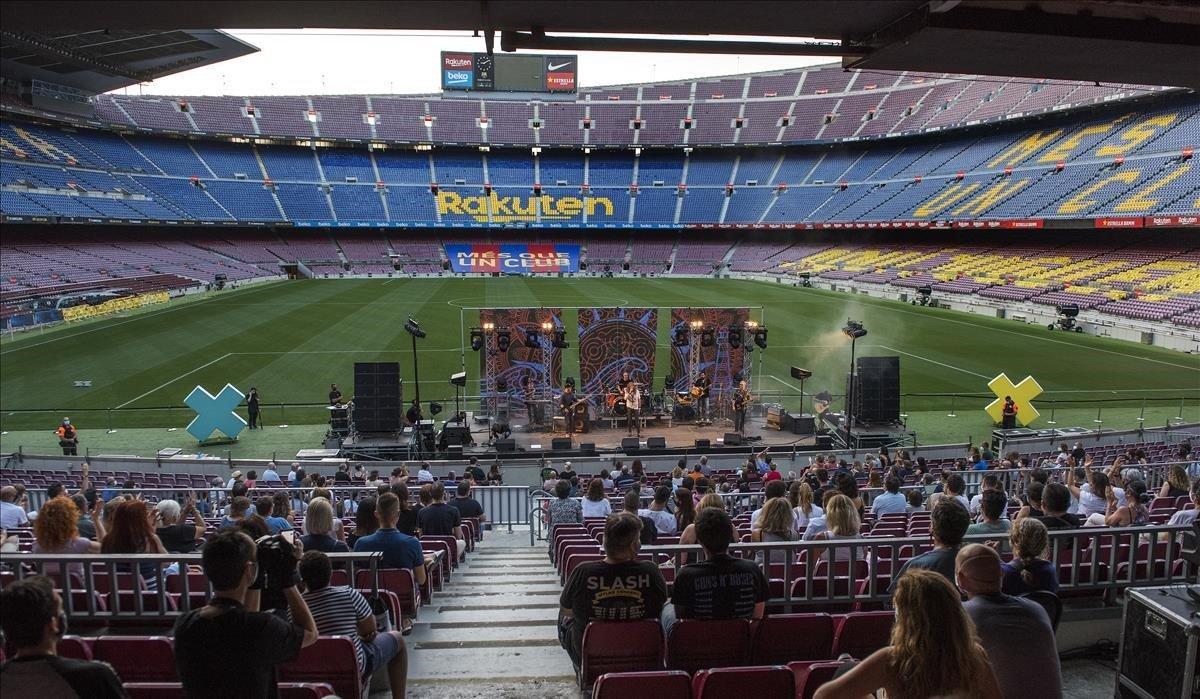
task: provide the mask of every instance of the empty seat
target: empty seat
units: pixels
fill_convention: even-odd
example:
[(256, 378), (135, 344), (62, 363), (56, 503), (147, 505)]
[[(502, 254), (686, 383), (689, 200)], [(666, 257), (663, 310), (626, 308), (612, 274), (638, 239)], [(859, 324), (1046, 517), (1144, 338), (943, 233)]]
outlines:
[(583, 689), (588, 689), (600, 675), (611, 672), (638, 672), (662, 669), (664, 647), (661, 623), (654, 619), (616, 622), (590, 622), (584, 631), (581, 651), (580, 684)]
[(698, 671), (693, 680), (693, 694), (696, 699), (720, 699), (741, 695), (755, 697), (791, 697), (795, 691), (795, 683), (793, 673), (785, 666), (757, 666), (753, 667), (720, 668)]
[(842, 618), (835, 634), (832, 652), (833, 658), (845, 653), (860, 659), (865, 658), (873, 652), (888, 645), (895, 615), (891, 611), (854, 612)]
[[(406, 617), (416, 618), (418, 613), (420, 594), (411, 570), (407, 569), (378, 569), (378, 587), (392, 592), (398, 597), (402, 610)], [(370, 570), (359, 570), (356, 575), (355, 587), (359, 589), (373, 589), (372, 575)]]
[(703, 620), (685, 619), (677, 622), (671, 629), (667, 642), (667, 668), (692, 673), (702, 669), (736, 666), (744, 663), (749, 651), (749, 621), (744, 619), (718, 620)]
[(61, 657), (82, 660), (93, 660), (90, 642), (76, 636), (63, 636), (56, 645), (56, 654)]
[(831, 680), (841, 666), (841, 662), (825, 662), (811, 663), (799, 662), (789, 663), (788, 668), (792, 672), (795, 686), (795, 699), (812, 699), (817, 689), (823, 684)]
[(692, 695), (690, 678), (688, 674), (680, 671), (651, 671), (647, 672), (607, 673), (597, 678), (593, 687), (592, 699), (690, 699)]
[(357, 663), (354, 641), (349, 636), (322, 636), (312, 645), (302, 649), (298, 657), (293, 661), (278, 667), (280, 681), (304, 683), (329, 683), (334, 689), (335, 694), (341, 697), (358, 699), (362, 694), (362, 684)]
[(824, 613), (774, 615), (755, 621), (752, 626), (752, 640), (749, 661), (758, 664), (768, 665), (783, 664), (794, 661), (825, 660), (832, 658), (831, 652), (835, 628), (833, 618)]
[(102, 636), (93, 641), (92, 651), (93, 659), (109, 663), (124, 682), (178, 682), (172, 640), (163, 636)]

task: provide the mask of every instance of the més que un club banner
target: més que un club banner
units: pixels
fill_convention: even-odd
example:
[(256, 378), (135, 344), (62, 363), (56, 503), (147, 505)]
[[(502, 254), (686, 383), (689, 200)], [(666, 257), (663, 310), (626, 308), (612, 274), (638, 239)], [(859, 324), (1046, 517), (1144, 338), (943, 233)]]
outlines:
[(498, 273), (520, 274), (574, 272), (579, 272), (580, 246), (569, 244), (446, 244), (445, 248), (453, 272), (464, 273)]

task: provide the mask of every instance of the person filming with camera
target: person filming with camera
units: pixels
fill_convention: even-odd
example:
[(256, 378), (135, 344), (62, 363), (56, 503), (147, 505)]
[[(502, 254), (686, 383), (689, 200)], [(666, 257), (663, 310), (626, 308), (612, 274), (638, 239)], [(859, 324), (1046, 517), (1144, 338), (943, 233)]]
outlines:
[[(297, 589), (297, 563), (302, 551), (301, 543), (286, 534), (263, 537), (256, 542), (241, 530), (221, 531), (207, 543), (202, 552), (202, 567), (215, 592), (208, 605), (181, 615), (174, 628), (175, 662), (184, 689), (188, 697), (278, 697), (278, 690), (275, 666), (295, 660), (303, 647), (313, 645), (318, 639), (318, 630), (306, 602)], [(292, 624), (278, 616), (259, 611), (260, 598), (264, 591), (281, 594), (285, 598)]]

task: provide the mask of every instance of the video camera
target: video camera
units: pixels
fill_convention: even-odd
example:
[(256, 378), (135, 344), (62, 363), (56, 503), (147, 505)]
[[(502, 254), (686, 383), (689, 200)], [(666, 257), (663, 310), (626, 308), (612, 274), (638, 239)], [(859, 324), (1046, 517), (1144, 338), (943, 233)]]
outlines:
[(297, 565), (298, 560), (295, 554), (296, 544), (294, 531), (262, 537), (256, 541), (258, 576), (254, 588), (270, 591), (279, 591), (296, 585), (298, 581)]

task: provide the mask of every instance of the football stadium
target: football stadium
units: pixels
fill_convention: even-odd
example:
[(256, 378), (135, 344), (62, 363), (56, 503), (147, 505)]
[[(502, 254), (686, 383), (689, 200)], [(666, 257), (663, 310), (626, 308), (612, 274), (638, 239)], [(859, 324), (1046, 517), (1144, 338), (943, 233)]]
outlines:
[(1200, 688), (1200, 456), (1200, 39), (1200, 9), (1187, 2), (641, 2), (11, 2), (3, 4), (0, 55), (0, 688), (5, 697), (736, 697), (1190, 697)]

